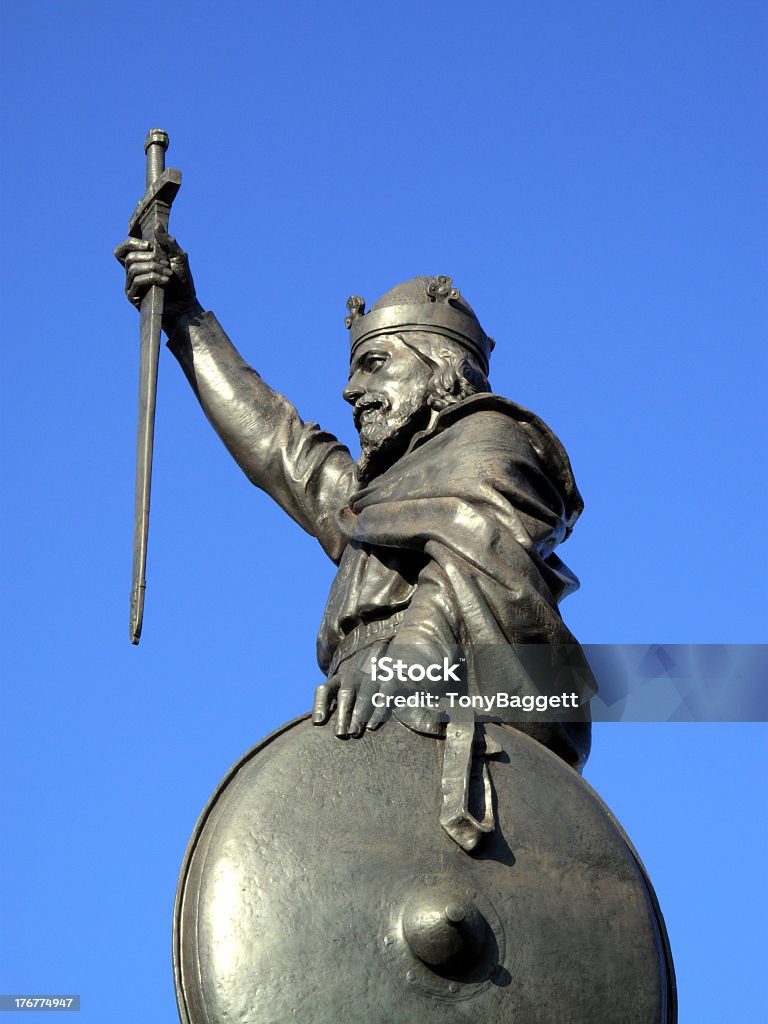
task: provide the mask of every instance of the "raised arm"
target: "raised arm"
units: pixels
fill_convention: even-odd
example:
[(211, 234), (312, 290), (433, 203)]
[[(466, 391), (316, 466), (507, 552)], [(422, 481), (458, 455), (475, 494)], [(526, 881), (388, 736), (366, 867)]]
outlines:
[(166, 290), (163, 327), (169, 338), (169, 347), (181, 365), (205, 413), (233, 457), (253, 483), (268, 493), (295, 521), (318, 539), (329, 557), (338, 562), (347, 540), (335, 525), (335, 514), (345, 503), (354, 486), (354, 462), (345, 446), (314, 424), (305, 424), (289, 401), (271, 389), (240, 356), (213, 315), (205, 312), (197, 299), (186, 255), (173, 240), (166, 235), (159, 250), (135, 239), (118, 246), (115, 255), (126, 268), (126, 294), (135, 306), (150, 284), (162, 284)]
[(233, 457), (251, 481), (267, 493), (308, 532), (317, 537), (330, 557), (338, 561), (346, 540), (335, 525), (335, 514), (346, 502), (354, 483), (354, 463), (346, 447), (315, 424), (304, 423), (288, 400), (270, 388), (242, 358), (229, 340), (212, 313), (201, 313), (186, 319), (175, 328), (168, 345), (180, 363), (205, 413)]

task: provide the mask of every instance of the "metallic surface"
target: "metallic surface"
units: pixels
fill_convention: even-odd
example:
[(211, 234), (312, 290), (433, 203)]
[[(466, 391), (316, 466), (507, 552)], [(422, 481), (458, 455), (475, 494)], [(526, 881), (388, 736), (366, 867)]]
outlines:
[[(362, 455), (357, 463), (337, 438), (306, 421), (243, 360), (212, 313), (196, 309), (170, 327), (169, 349), (178, 359), (208, 419), (251, 482), (268, 493), (299, 525), (316, 538), (337, 567), (318, 637), (318, 664), (327, 679), (316, 693), (317, 724), (326, 722), (333, 699), (342, 702), (335, 728), (344, 735), (357, 734), (371, 719), (370, 696), (359, 685), (371, 657), (433, 643), (437, 662), (454, 648), (458, 636), (468, 645), (545, 647), (533, 679), (520, 658), (500, 688), (515, 694), (543, 691), (563, 670), (562, 655), (578, 653), (577, 642), (564, 623), (557, 606), (579, 583), (553, 549), (570, 534), (583, 506), (566, 453), (554, 433), (531, 412), (493, 393), (476, 391), (464, 372), (468, 361), (460, 347), (444, 355), (440, 347), (451, 343), (439, 337), (433, 368), (404, 341), (384, 336), (374, 365), (367, 366), (366, 343), (359, 347), (344, 394), (360, 427)], [(563, 729), (540, 730), (538, 736), (574, 765), (585, 763), (589, 748), (589, 708), (581, 708), (578, 719)], [(472, 845), (477, 826), (466, 815), (455, 786), (445, 808), (445, 822), (462, 844)], [(374, 445), (365, 452), (364, 423), (369, 415), (396, 438), (377, 461)], [(394, 712), (413, 727), (435, 734), (443, 725), (427, 710)], [(398, 428), (392, 426), (403, 408), (415, 410)], [(580, 659), (587, 691), (594, 689), (587, 664)], [(455, 760), (454, 779), (460, 782), (466, 761)]]
[(314, 716), (283, 727), (247, 754), (220, 785), (195, 830), (183, 865), (175, 912), (173, 965), (182, 1024), (429, 1024), (476, 1021), (485, 1024), (672, 1024), (676, 1018), (674, 975), (664, 926), (650, 883), (620, 826), (577, 772), (590, 752), (590, 714), (583, 699), (570, 720), (478, 725), (471, 714), (446, 720), (429, 706), (404, 704), (380, 730), (372, 662), (416, 650), (412, 666), (448, 664), (458, 639), (467, 649), (466, 696), (482, 701), (494, 678), (482, 651), (496, 652), (503, 671), (490, 692), (518, 698), (548, 693), (555, 684), (584, 697), (595, 689), (591, 671), (557, 606), (579, 583), (554, 550), (567, 539), (583, 507), (566, 452), (557, 437), (535, 414), (491, 391), (486, 372), (493, 343), (449, 277), (416, 277), (391, 289), (367, 312), (359, 296), (347, 302), (352, 359), (343, 397), (351, 405), (362, 448), (357, 462), (335, 437), (307, 422), (243, 360), (216, 319), (198, 303), (186, 255), (165, 230), (180, 174), (162, 169), (166, 135), (155, 130), (147, 140), (147, 192), (131, 219), (130, 239), (114, 251), (126, 269), (126, 295), (142, 312), (142, 358), (131, 639), (137, 643), (141, 631), (159, 329), (163, 303), (169, 343), (207, 417), (248, 478), (318, 541), (337, 569), (318, 637), (318, 665), (327, 678), (316, 689)]
[(485, 333), (471, 307), (461, 296), (458, 289), (452, 287), (452, 278), (444, 276), (434, 278), (418, 277), (397, 286), (375, 303), (369, 312), (365, 314), (365, 301), (358, 296), (351, 296), (346, 304), (350, 314), (344, 320), (350, 332), (350, 344), (352, 353), (365, 341), (375, 336), (390, 334), (399, 335), (413, 331), (437, 333), (474, 352), (481, 360), (487, 373), (494, 342)]
[[(129, 631), (132, 644), (138, 644), (141, 635), (146, 584), (146, 571), (157, 380), (164, 295), (163, 287), (152, 285), (142, 299), (140, 309), (140, 357), (133, 560)], [(168, 135), (160, 129), (151, 129), (145, 142), (147, 191), (134, 212), (129, 223), (129, 235), (154, 243), (158, 231), (167, 231), (170, 208), (181, 182), (180, 172), (164, 168), (164, 155), (168, 145)]]
[(197, 826), (185, 858), (175, 910), (174, 959), (179, 1010), (182, 1024), (271, 1024), (298, 1020), (320, 1024), (423, 1024), (480, 1021), (484, 1024), (663, 1024), (674, 1019), (674, 984), (663, 922), (642, 866), (618, 825), (590, 787), (560, 759), (531, 738), (501, 725), (484, 727), (500, 751), (489, 764), (498, 827), (470, 857), (434, 825), (439, 811), (442, 741), (416, 734), (394, 721), (354, 742), (339, 743), (328, 729), (315, 729), (303, 718), (274, 733), (244, 757), (220, 785)]

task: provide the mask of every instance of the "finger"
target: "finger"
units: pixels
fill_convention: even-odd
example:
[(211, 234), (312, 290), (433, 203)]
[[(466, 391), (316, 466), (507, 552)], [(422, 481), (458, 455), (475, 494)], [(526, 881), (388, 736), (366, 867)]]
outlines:
[(127, 294), (135, 294), (140, 291), (144, 291), (149, 287), (155, 285), (164, 286), (169, 279), (170, 275), (162, 273), (149, 273), (136, 276), (132, 281), (130, 287), (125, 289)]
[(169, 281), (167, 276), (151, 274), (140, 277), (130, 286), (126, 286), (125, 292), (130, 302), (139, 309), (143, 300), (151, 287), (158, 286), (164, 289)]
[(372, 731), (380, 727), (391, 715), (391, 709), (385, 706), (383, 707), (377, 707), (373, 709), (373, 712), (366, 724), (366, 729)]
[(333, 697), (338, 689), (339, 684), (337, 680), (333, 679), (316, 687), (315, 691), (313, 711), (313, 724), (318, 725), (324, 724), (328, 719), (330, 712), (330, 704)]
[(172, 257), (180, 258), (186, 255), (174, 237), (169, 235), (163, 227), (159, 226), (156, 230), (155, 235), (155, 241), (157, 246)]
[(353, 737), (358, 737), (362, 735), (365, 730), (366, 724), (369, 714), (370, 704), (358, 694), (353, 713), (351, 717), (349, 728), (349, 735)]
[(328, 712), (330, 697), (328, 682), (317, 686), (315, 690), (313, 710), (313, 724), (318, 725), (324, 724), (328, 717)]
[(126, 279), (129, 286), (139, 276), (153, 273), (170, 278), (173, 274), (171, 268), (166, 264), (152, 262), (150, 263), (141, 263), (128, 266), (126, 270)]
[(136, 239), (128, 239), (117, 246), (114, 250), (114, 254), (117, 260), (123, 264), (128, 253), (143, 250), (149, 250), (152, 248), (151, 243)]
[(374, 706), (371, 700), (371, 712), (366, 723), (366, 728), (371, 731), (377, 729), (387, 720), (391, 717), (392, 710), (388, 700), (386, 699), (397, 695), (401, 690), (397, 682), (393, 680), (379, 685), (379, 691), (383, 699), (379, 702), (381, 706)]
[(146, 269), (140, 268), (135, 270), (133, 274), (129, 275), (126, 280), (126, 292), (131, 292), (136, 290), (136, 288), (145, 288), (151, 283), (159, 284), (164, 287), (172, 279), (172, 272), (161, 268), (157, 269)]
[(371, 716), (371, 713), (375, 710), (372, 701), (372, 693), (362, 689), (358, 691), (353, 713), (351, 719), (349, 731), (352, 736), (358, 737), (364, 733), (366, 725)]
[(138, 263), (155, 262), (169, 265), (169, 260), (161, 253), (156, 253), (153, 251), (128, 252), (123, 264), (127, 267)]
[(354, 689), (344, 686), (339, 689), (337, 700), (337, 713), (336, 736), (343, 739), (349, 735), (349, 726), (355, 699), (355, 693)]

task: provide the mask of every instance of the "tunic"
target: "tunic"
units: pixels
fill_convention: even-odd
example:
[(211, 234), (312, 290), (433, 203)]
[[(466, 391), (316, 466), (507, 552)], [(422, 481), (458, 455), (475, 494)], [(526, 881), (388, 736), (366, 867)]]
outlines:
[[(212, 425), (249, 479), (271, 497), (318, 542), (338, 566), (318, 636), (318, 664), (329, 677), (351, 659), (368, 661), (372, 651), (431, 650), (435, 656), (471, 648), (484, 666), (469, 692), (537, 693), (573, 689), (586, 696), (595, 690), (594, 681), (579, 646), (559, 616), (558, 601), (578, 587), (578, 580), (553, 551), (569, 534), (583, 507), (566, 453), (552, 431), (533, 413), (493, 393), (475, 395), (442, 410), (429, 428), (414, 435), (405, 453), (381, 475), (364, 485), (357, 479), (354, 460), (345, 446), (315, 424), (303, 422), (291, 403), (273, 390), (241, 358), (212, 313), (205, 313), (180, 325), (169, 342)], [(590, 734), (588, 707), (582, 707), (571, 722), (527, 721), (522, 727), (579, 769), (587, 758)], [(399, 718), (418, 731), (440, 735), (443, 724), (434, 711), (398, 711)]]

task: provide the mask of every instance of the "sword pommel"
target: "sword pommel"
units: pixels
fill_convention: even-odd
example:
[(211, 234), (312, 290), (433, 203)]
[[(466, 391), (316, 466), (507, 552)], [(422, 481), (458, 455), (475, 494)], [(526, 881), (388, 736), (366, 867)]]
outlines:
[(165, 153), (169, 144), (169, 136), (163, 129), (150, 129), (145, 140), (144, 148), (147, 159), (146, 168), (146, 183), (147, 189), (155, 182), (165, 169)]

